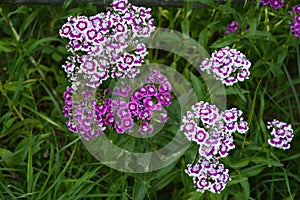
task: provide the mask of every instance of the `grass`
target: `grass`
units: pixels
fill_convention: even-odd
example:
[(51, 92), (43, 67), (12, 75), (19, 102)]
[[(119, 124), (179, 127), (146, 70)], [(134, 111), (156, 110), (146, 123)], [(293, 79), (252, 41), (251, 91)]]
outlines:
[[(288, 15), (284, 14), (297, 1), (291, 1), (281, 10), (273, 10), (269, 8), (257, 6), (248, 1), (243, 4), (218, 4), (194, 10), (187, 3), (185, 8), (152, 8), (155, 25), (180, 31), (196, 40), (209, 52), (229, 44), (244, 53), (252, 62), (250, 79), (226, 91), (228, 107), (236, 107), (243, 110), (250, 125), (250, 130), (245, 136), (235, 135), (235, 141), (237, 148), (230, 153), (230, 157), (222, 160), (230, 170), (232, 180), (220, 195), (196, 192), (191, 179), (184, 172), (186, 165), (193, 157), (195, 150), (193, 146), (177, 161), (171, 165), (160, 170), (143, 174), (124, 173), (107, 167), (93, 157), (86, 149), (78, 137), (67, 129), (62, 111), (64, 105), (63, 93), (68, 84), (65, 73), (61, 67), (68, 55), (65, 49), (66, 41), (59, 37), (58, 30), (65, 23), (68, 16), (80, 14), (90, 16), (104, 9), (89, 4), (72, 7), (67, 0), (63, 6), (16, 5), (0, 4), (0, 159), (0, 199), (125, 199), (276, 199), (299, 199), (300, 189), (300, 151), (299, 147), (300, 103), (299, 99), (300, 83), (300, 59), (299, 48), (300, 40), (293, 36), (288, 25)], [(148, 57), (151, 62), (157, 62), (169, 65), (183, 73), (193, 86), (199, 99), (207, 97), (197, 74), (192, 74), (191, 64), (171, 53), (151, 50)], [(274, 118), (292, 124), (295, 136), (290, 150), (286, 151), (270, 148), (267, 143), (269, 136), (266, 123)], [(223, 35), (228, 23), (235, 19), (240, 23), (239, 34)], [(249, 26), (249, 33), (245, 30)]]

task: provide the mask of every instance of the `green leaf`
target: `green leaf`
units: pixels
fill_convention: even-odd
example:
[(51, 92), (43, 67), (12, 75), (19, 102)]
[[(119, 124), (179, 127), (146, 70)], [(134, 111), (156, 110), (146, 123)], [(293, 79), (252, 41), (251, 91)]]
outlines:
[(244, 90), (244, 91), (241, 89), (239, 85), (234, 85), (232, 88), (237, 95), (245, 102), (247, 102), (247, 100), (244, 94), (244, 93), (248, 93), (249, 91)]
[(257, 165), (255, 166), (244, 169), (243, 168), (240, 172), (242, 176), (246, 177), (250, 177), (255, 176), (262, 172), (265, 167), (265, 165)]
[(189, 34), (190, 35), (189, 31), (190, 33), (190, 21), (186, 19), (185, 19), (181, 22), (181, 26), (182, 32), (184, 35), (184, 37), (188, 38)]
[(255, 35), (257, 28), (257, 21), (256, 17), (251, 16), (251, 17), (248, 18), (247, 22), (249, 25), (249, 31), (247, 32), (250, 37), (253, 37)]
[(4, 84), (4, 88), (9, 91), (16, 91), (18, 84), (18, 82), (17, 81), (13, 81), (11, 82), (7, 82)]
[(15, 51), (15, 48), (14, 43), (9, 42), (8, 40), (3, 40), (5, 41), (0, 40), (0, 52), (10, 53), (11, 52)]
[(172, 164), (168, 165), (168, 166), (161, 169), (155, 172), (151, 175), (150, 180), (160, 179), (161, 178), (166, 174), (170, 172), (175, 166), (177, 163), (178, 162), (173, 162)]
[(229, 35), (228, 35), (219, 39), (216, 41), (211, 45), (210, 44), (210, 48), (220, 48), (231, 45), (232, 44), (239, 41), (239, 40), (238, 36), (234, 33)]
[(250, 186), (248, 180), (247, 180), (240, 182), (241, 187), (242, 186), (244, 193), (244, 199), (249, 199), (250, 193)]
[(30, 15), (26, 16), (26, 20), (25, 20), (23, 25), (22, 28), (23, 31), (28, 29), (29, 25), (33, 22), (34, 22), (34, 20), (40, 16), (39, 14), (40, 10), (35, 10), (35, 11), (30, 13)]
[(64, 58), (59, 54), (57, 53), (53, 53), (51, 57), (57, 62), (59, 62)]
[(53, 120), (44, 114), (35, 110), (32, 108), (26, 105), (24, 105), (24, 109), (25, 108), (29, 110), (33, 113), (40, 117), (49, 123), (59, 128), (63, 129), (61, 125), (57, 123)]
[(171, 22), (172, 20), (173, 22), (174, 17), (172, 13), (173, 12), (171, 12), (168, 10), (165, 9), (160, 11), (161, 15)]
[(149, 187), (149, 182), (145, 179), (135, 178), (135, 180), (133, 190), (133, 199), (144, 199), (145, 195), (146, 196), (148, 185)]
[[(5, 184), (4, 181), (0, 181), (0, 183), (2, 190), (1, 188), (1, 193), (7, 193), (11, 198), (12, 199), (16, 199), (16, 196), (15, 196), (13, 191), (8, 187), (9, 186)], [(1, 6), (0, 8), (1, 10)], [(7, 199), (7, 196), (6, 197)]]
[(283, 164), (279, 161), (271, 160), (269, 164), (269, 167), (273, 166), (276, 167), (282, 167), (285, 165)]
[(284, 64), (283, 63), (288, 54), (288, 52), (287, 48), (280, 48), (280, 50), (277, 55), (278, 55), (277, 61), (278, 65)]
[(270, 39), (270, 41), (275, 41), (275, 39), (272, 35), (271, 33), (262, 31), (255, 30), (255, 31), (252, 32), (254, 33), (250, 32), (246, 32), (245, 37), (249, 39), (261, 39), (262, 37), (266, 37)]
[(4, 126), (2, 130), (1, 129), (1, 134), (4, 134), (12, 125), (15, 121), (15, 120), (19, 118), (17, 117), (12, 117), (10, 118), (6, 121)]
[(290, 156), (283, 159), (282, 160), (282, 161), (295, 160), (300, 158), (300, 152), (298, 153), (296, 153)]
[(230, 167), (234, 169), (239, 168), (241, 168), (247, 166), (249, 163), (249, 159), (247, 158), (243, 158), (245, 159), (241, 159), (237, 161), (235, 161), (229, 164)]
[(37, 136), (34, 137), (32, 141), (31, 141), (29, 137), (23, 138), (24, 139), (20, 142), (18, 144), (15, 150), (17, 152), (22, 152), (21, 159), (23, 161), (24, 161), (27, 155), (30, 148), (31, 148), (31, 154), (33, 155), (40, 151), (41, 149), (41, 147), (45, 140), (43, 140), (47, 137), (49, 137), (50, 133), (48, 134), (44, 134)]
[(212, 191), (209, 195), (209, 199), (212, 200), (222, 200), (222, 199), (221, 195), (217, 193), (212, 193)]
[[(225, 88), (227, 96), (228, 95), (237, 95), (245, 102), (247, 102), (247, 100), (244, 94), (249, 93), (250, 91), (240, 88), (240, 86), (238, 85), (234, 85), (231, 87), (227, 87)], [(223, 90), (219, 89), (218, 89), (214, 92), (219, 95), (223, 95)]]
[(217, 8), (218, 10), (227, 14), (236, 14), (236, 10), (233, 8), (227, 5), (219, 5)]
[(178, 174), (179, 176), (180, 174), (179, 170), (175, 170), (172, 172), (167, 174), (160, 179), (159, 179), (155, 181), (153, 181), (152, 185), (151, 183), (152, 187), (151, 189), (154, 191), (158, 191), (165, 187), (167, 185), (171, 182), (176, 178), (177, 178)]
[(14, 165), (14, 161), (13, 156), (14, 155), (10, 150), (2, 148), (0, 148), (0, 156), (2, 160), (0, 161), (3, 162), (9, 167), (12, 167)]
[(204, 99), (205, 97), (205, 90), (203, 85), (201, 81), (191, 72), (190, 71), (190, 76), (192, 84), (192, 86), (198, 98), (198, 100)]
[(267, 66), (268, 65), (271, 72), (273, 73), (274, 77), (280, 77), (284, 75), (284, 72), (281, 68), (281, 64), (271, 62), (267, 62)]
[(228, 186), (237, 184), (241, 182), (249, 180), (248, 179), (248, 178), (240, 176), (240, 175), (232, 177), (231, 176), (232, 180), (229, 181), (227, 185)]
[(38, 49), (38, 47), (44, 43), (51, 42), (60, 42), (63, 40), (53, 37), (47, 37), (43, 38), (39, 40), (37, 40), (30, 45), (27, 49), (26, 52), (27, 56), (28, 56)]
[(17, 6), (19, 7), (15, 10), (9, 13), (8, 14), (7, 16), (9, 17), (15, 14), (22, 14), (26, 15), (29, 11), (29, 7), (27, 6), (21, 5), (23, 6)]
[(207, 29), (203, 29), (199, 34), (198, 41), (202, 47), (206, 48), (208, 44), (209, 37), (208, 35), (209, 33)]
[(71, 4), (73, 0), (65, 0), (63, 4), (62, 9), (67, 9)]
[(253, 162), (256, 164), (264, 164), (269, 166), (267, 167), (273, 167), (271, 166), (278, 167), (285, 166), (278, 160), (279, 161), (275, 160), (270, 160), (270, 158), (265, 157), (261, 157), (262, 156), (258, 157), (254, 157), (249, 160)]

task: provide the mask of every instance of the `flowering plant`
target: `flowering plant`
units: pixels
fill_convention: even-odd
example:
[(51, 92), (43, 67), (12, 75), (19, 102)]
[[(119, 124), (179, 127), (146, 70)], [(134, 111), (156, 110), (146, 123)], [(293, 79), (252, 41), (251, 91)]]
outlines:
[[(112, 126), (116, 129), (116, 132), (121, 134), (133, 127), (133, 117), (140, 121), (141, 126), (140, 131), (143, 134), (152, 132), (153, 128), (149, 123), (155, 110), (162, 110), (162, 106), (168, 106), (171, 102), (171, 96), (170, 94), (171, 86), (167, 79), (157, 71), (153, 71), (151, 76), (147, 77), (146, 82), (149, 84), (140, 88), (132, 94), (131, 101), (129, 102), (122, 101), (121, 99), (113, 100), (103, 97), (102, 92), (98, 95), (99, 91), (95, 93), (93, 89), (99, 87), (103, 82), (109, 78), (115, 79), (116, 78), (121, 79), (125, 77), (134, 78), (139, 72), (138, 66), (141, 66), (147, 53), (145, 45), (141, 41), (142, 38), (147, 38), (154, 31), (153, 20), (150, 14), (150, 9), (134, 6), (125, 0), (118, 0), (111, 4), (112, 10), (89, 17), (84, 16), (74, 17), (72, 16), (68, 18), (68, 22), (61, 27), (60, 31), (60, 35), (70, 40), (67, 46), (67, 50), (71, 52), (72, 54), (63, 66), (71, 82), (72, 86), (68, 88), (64, 95), (66, 102), (64, 111), (65, 117), (69, 118), (67, 123), (68, 127), (72, 132), (79, 133), (86, 139), (90, 140), (93, 136), (97, 136), (105, 131), (107, 125)], [(123, 88), (116, 88), (113, 93), (120, 97), (127, 97), (132, 88), (128, 85)], [(168, 113), (164, 112), (160, 119), (166, 121)], [(73, 98), (74, 91), (80, 95)], [(157, 89), (155, 84), (162, 84)], [(90, 101), (92, 97), (101, 95)], [(121, 121), (116, 120), (117, 115)], [(129, 47), (132, 52), (127, 52)], [(156, 100), (154, 104), (153, 98)], [(90, 107), (95, 109), (88, 109)]]
[[(172, 83), (158, 70), (150, 70), (149, 74), (143, 81), (144, 85), (135, 88), (129, 84), (127, 78), (132, 80), (137, 77), (148, 53), (147, 46), (144, 41), (151, 38), (156, 29), (149, 9), (132, 5), (126, 0), (114, 0), (111, 5), (111, 10), (90, 17), (82, 16), (68, 18), (68, 22), (61, 27), (60, 32), (61, 37), (69, 39), (67, 50), (71, 53), (63, 67), (71, 83), (64, 94), (65, 102), (64, 112), (69, 130), (75, 133), (79, 133), (85, 140), (92, 140), (101, 135), (111, 127), (115, 133), (121, 134), (138, 132), (142, 135), (152, 134), (155, 128), (152, 124), (156, 121), (167, 123), (169, 119), (168, 112), (164, 109), (172, 104), (173, 97), (172, 92)], [(234, 135), (242, 134), (245, 141), (251, 120), (247, 122), (242, 115), (244, 111), (234, 108), (221, 111), (217, 106), (204, 101), (199, 101), (190, 107), (181, 120), (180, 130), (189, 142), (197, 144), (198, 150), (194, 159), (185, 169), (185, 173), (192, 178), (196, 190), (202, 193), (206, 191), (220, 194), (225, 188), (228, 182), (232, 181), (230, 170), (226, 168), (226, 164), (233, 166), (226, 158), (230, 155), (230, 150), (235, 149)], [(227, 88), (235, 88), (239, 96), (243, 96), (241, 88), (237, 85), (250, 77), (251, 63), (245, 54), (236, 49), (223, 45), (229, 42), (215, 41), (212, 46), (222, 48), (213, 52), (209, 58), (204, 58), (196, 68), (200, 74), (204, 72), (223, 84)], [(267, 129), (272, 129), (270, 134), (273, 138), (267, 140), (270, 146), (283, 149), (289, 149), (293, 136), (293, 130), (290, 124), (274, 120), (268, 123)], [(235, 36), (240, 23), (235, 20), (228, 24), (225, 33), (226, 37)], [(284, 1), (260, 1), (261, 5), (265, 6), (269, 5), (272, 9), (279, 9), (284, 6)], [(298, 14), (290, 24), (293, 34), (299, 38), (299, 17)], [(249, 39), (251, 35), (239, 29), (238, 34), (243, 39)], [(110, 83), (114, 80), (120, 83), (113, 88), (108, 88), (106, 83)], [(292, 8), (293, 13), (299, 14), (299, 5)], [(251, 27), (244, 30), (251, 32)]]
[(115, 0), (108, 1), (90, 0), (86, 1), (68, 0), (61, 1), (27, 0), (20, 4), (18, 0), (5, 0), (0, 2), (0, 181), (0, 199), (69, 199), (73, 200), (86, 199), (152, 199), (187, 199), (191, 200), (250, 199), (260, 200), (273, 199), (300, 199), (300, 142), (299, 138), (300, 126), (300, 100), (299, 96), (300, 76), (300, 9), (299, 0), (261, 0), (251, 1), (229, 0), (225, 1), (205, 0), (161, 0), (142, 1)]
[(200, 70), (205, 71), (208, 73), (212, 73), (217, 80), (221, 80), (224, 85), (229, 86), (233, 85), (235, 83), (245, 81), (243, 80), (248, 79), (250, 74), (249, 69), (251, 65), (250, 61), (248, 60), (244, 54), (240, 52), (235, 49), (230, 49), (229, 47), (225, 47), (220, 50), (213, 53), (211, 58), (203, 60), (200, 66), (199, 65)]
[[(193, 177), (194, 183), (197, 188), (197, 191), (203, 192), (206, 190), (216, 193), (220, 193), (225, 187), (230, 178), (228, 174), (229, 170), (225, 168), (223, 164), (219, 164), (219, 158), (223, 158), (227, 156), (229, 151), (235, 147), (232, 134), (233, 132), (244, 133), (248, 130), (248, 126), (241, 116), (243, 112), (234, 108), (219, 113), (219, 109), (215, 105), (211, 105), (206, 102), (201, 101), (192, 106), (193, 112), (188, 111), (186, 115), (183, 118), (183, 124), (181, 128), (188, 140), (195, 142), (199, 145), (198, 155), (199, 153), (199, 161), (195, 165), (191, 164), (188, 164), (186, 171), (188, 175)], [(200, 124), (202, 124), (203, 128), (199, 127), (195, 121), (196, 119), (200, 119)]]
[[(121, 78), (125, 76), (134, 77), (139, 71), (138, 67), (143, 63), (144, 58), (147, 54), (146, 47), (140, 40), (149, 37), (154, 30), (153, 20), (150, 14), (150, 9), (134, 6), (125, 0), (114, 1), (111, 5), (112, 10), (89, 17), (83, 16), (74, 17), (70, 16), (67, 23), (63, 25), (60, 31), (60, 35), (70, 40), (67, 46), (67, 50), (73, 53), (63, 66), (72, 83), (72, 87), (75, 91), (80, 83), (79, 79), (84, 79), (86, 85), (95, 88), (101, 85), (103, 81), (109, 78)], [(132, 53), (126, 50), (131, 47)]]

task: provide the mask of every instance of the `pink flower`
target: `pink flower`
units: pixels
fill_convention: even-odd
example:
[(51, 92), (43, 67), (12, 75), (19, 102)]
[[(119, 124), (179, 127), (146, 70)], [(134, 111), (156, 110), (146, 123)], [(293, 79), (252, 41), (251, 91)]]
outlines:
[(231, 23), (227, 25), (227, 29), (225, 33), (226, 34), (234, 33), (236, 31), (238, 27), (238, 22), (234, 21), (231, 22)]

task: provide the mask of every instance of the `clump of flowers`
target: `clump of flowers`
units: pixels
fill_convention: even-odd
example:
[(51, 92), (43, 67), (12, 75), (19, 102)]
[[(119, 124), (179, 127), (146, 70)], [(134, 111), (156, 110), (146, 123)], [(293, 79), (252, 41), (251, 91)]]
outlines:
[[(80, 89), (80, 91), (75, 91), (70, 87), (68, 86), (64, 94), (65, 101), (65, 105), (63, 111), (64, 115), (67, 119), (66, 123), (69, 130), (80, 135), (87, 140), (91, 140), (93, 136), (96, 137), (103, 133), (106, 129), (106, 122), (97, 118), (97, 114), (95, 109), (90, 109), (96, 106), (96, 100), (92, 98), (94, 95), (94, 91), (90, 88), (85, 88), (85, 90)], [(103, 107), (107, 107), (108, 105), (104, 103)]]
[(202, 193), (206, 191), (207, 190), (214, 193), (219, 193), (225, 188), (226, 184), (230, 179), (229, 174), (229, 170), (225, 168), (223, 164), (219, 163), (218, 159), (208, 159), (202, 158), (195, 164), (189, 164), (187, 165), (187, 169), (185, 171), (189, 176), (193, 178), (193, 181), (197, 191)]
[(293, 137), (293, 130), (290, 124), (284, 123), (286, 122), (281, 122), (276, 119), (272, 120), (274, 121), (269, 122), (267, 127), (268, 129), (272, 129), (271, 134), (271, 136), (274, 138), (269, 139), (268, 142), (271, 146), (285, 150), (290, 148), (290, 142), (292, 141)]
[(137, 7), (131, 4), (126, 0), (115, 0), (111, 5), (112, 9), (104, 13), (100, 13), (94, 16), (86, 17), (88, 16), (70, 16), (67, 23), (63, 25), (60, 31), (60, 36), (70, 40), (66, 48), (74, 55), (68, 57), (67, 61), (63, 66), (72, 83), (72, 89), (75, 91), (80, 83), (77, 79), (84, 79), (87, 86), (96, 88), (105, 80), (109, 78), (121, 78), (127, 76), (131, 78), (135, 77), (139, 71), (138, 67), (141, 66), (145, 56), (147, 55), (147, 51), (145, 45), (140, 41), (144, 38), (148, 38), (155, 29), (153, 25), (153, 20), (149, 8)]
[[(199, 146), (198, 155), (200, 157), (196, 165), (189, 164), (186, 171), (189, 175), (194, 177), (194, 182), (198, 191), (203, 192), (204, 190), (208, 190), (212, 192), (219, 192), (223, 190), (228, 180), (230, 180), (228, 174), (228, 170), (224, 169), (224, 166), (218, 163), (218, 159), (226, 157), (231, 149), (235, 148), (233, 141), (233, 133), (235, 132), (243, 134), (248, 131), (248, 125), (242, 116), (242, 111), (234, 108), (220, 112), (216, 106), (203, 101), (201, 101), (192, 106), (192, 111), (188, 111), (183, 117), (181, 129), (189, 141), (196, 142)], [(202, 172), (196, 176), (191, 173), (195, 167)], [(207, 163), (210, 167), (206, 168), (200, 167), (202, 162)], [(208, 184), (207, 179), (211, 181)], [(215, 180), (214, 178), (220, 178)], [(206, 179), (201, 178), (202, 176)]]
[(139, 126), (139, 131), (141, 134), (152, 133), (154, 127), (150, 124), (155, 120), (161, 122), (166, 122), (168, 118), (167, 112), (162, 108), (168, 106), (172, 103), (171, 90), (172, 88), (170, 83), (166, 77), (156, 70), (151, 70), (151, 75), (147, 76), (145, 82), (144, 86), (138, 88), (137, 90), (133, 91), (131, 86), (125, 84), (125, 87), (118, 87), (113, 91), (114, 97), (112, 100), (112, 108), (115, 114), (115, 122), (114, 127), (118, 133), (122, 134), (126, 131), (132, 131), (135, 121)]
[(261, 0), (260, 3), (265, 6), (268, 5), (273, 8), (276, 9), (277, 9), (284, 6), (284, 0)]
[[(152, 133), (154, 127), (151, 125), (153, 121), (166, 122), (168, 118), (167, 112), (162, 108), (170, 105), (172, 101), (171, 92), (172, 87), (167, 78), (157, 70), (151, 70), (151, 74), (145, 78), (145, 85), (132, 92), (132, 86), (124, 84), (124, 87), (116, 87), (114, 91), (106, 90), (105, 91), (99, 90), (95, 92), (92, 88), (86, 88), (85, 86), (81, 86), (75, 93), (71, 87), (67, 87), (67, 90), (64, 94), (65, 102), (64, 113), (66, 118), (68, 118), (67, 125), (70, 130), (75, 133), (78, 133), (87, 140), (91, 140), (92, 138), (104, 133), (108, 126), (113, 127), (117, 133), (122, 134), (126, 131), (133, 131), (134, 125), (135, 123), (139, 125), (139, 131), (141, 134)], [(113, 97), (108, 97), (112, 93)]]
[(216, 79), (222, 81), (223, 84), (227, 86), (231, 86), (235, 83), (244, 81), (244, 80), (249, 78), (250, 73), (249, 68), (251, 67), (251, 63), (250, 62), (243, 53), (240, 52), (235, 49), (232, 49), (228, 47), (225, 47), (220, 50), (216, 51), (212, 54), (211, 58), (208, 58), (202, 61), (200, 67), (199, 65), (199, 69), (208, 73), (209, 74), (213, 74)]
[(234, 21), (231, 22), (231, 23), (227, 25), (227, 30), (225, 32), (226, 36), (227, 35), (231, 33), (233, 33), (237, 30), (238, 26), (238, 22)]
[(293, 7), (292, 10), (294, 12), (298, 14), (294, 17), (294, 19), (290, 24), (290, 26), (294, 35), (299, 38), (300, 38), (300, 4), (298, 5)]
[[(116, 88), (115, 92), (99, 89), (106, 79), (122, 79), (126, 77), (133, 78), (139, 73), (139, 66), (143, 65), (144, 59), (148, 52), (142, 39), (148, 38), (155, 29), (150, 11), (151, 9), (132, 5), (126, 0), (114, 0), (107, 11), (90, 17), (84, 16), (70, 16), (67, 23), (63, 25), (59, 32), (61, 37), (69, 39), (69, 42), (66, 48), (72, 55), (68, 57), (66, 62), (63, 67), (71, 83), (64, 94), (65, 101), (64, 114), (67, 119), (67, 126), (72, 132), (80, 134), (84, 138), (89, 140), (101, 134), (106, 130), (108, 126), (115, 128), (116, 132), (123, 133), (132, 129), (135, 121), (140, 125), (140, 132), (143, 134), (152, 132), (153, 128), (150, 123), (156, 111), (159, 112), (158, 117), (160, 121), (165, 122), (168, 118), (166, 111), (163, 110), (163, 106), (169, 106), (171, 102), (171, 96), (170, 94), (171, 86), (166, 77), (156, 71), (150, 76), (146, 86), (133, 93), (129, 102), (124, 101), (122, 98), (128, 97), (132, 88), (128, 84), (123, 88)], [(120, 99), (113, 99), (108, 97), (113, 93)], [(158, 77), (161, 82), (152, 82), (150, 81)]]

